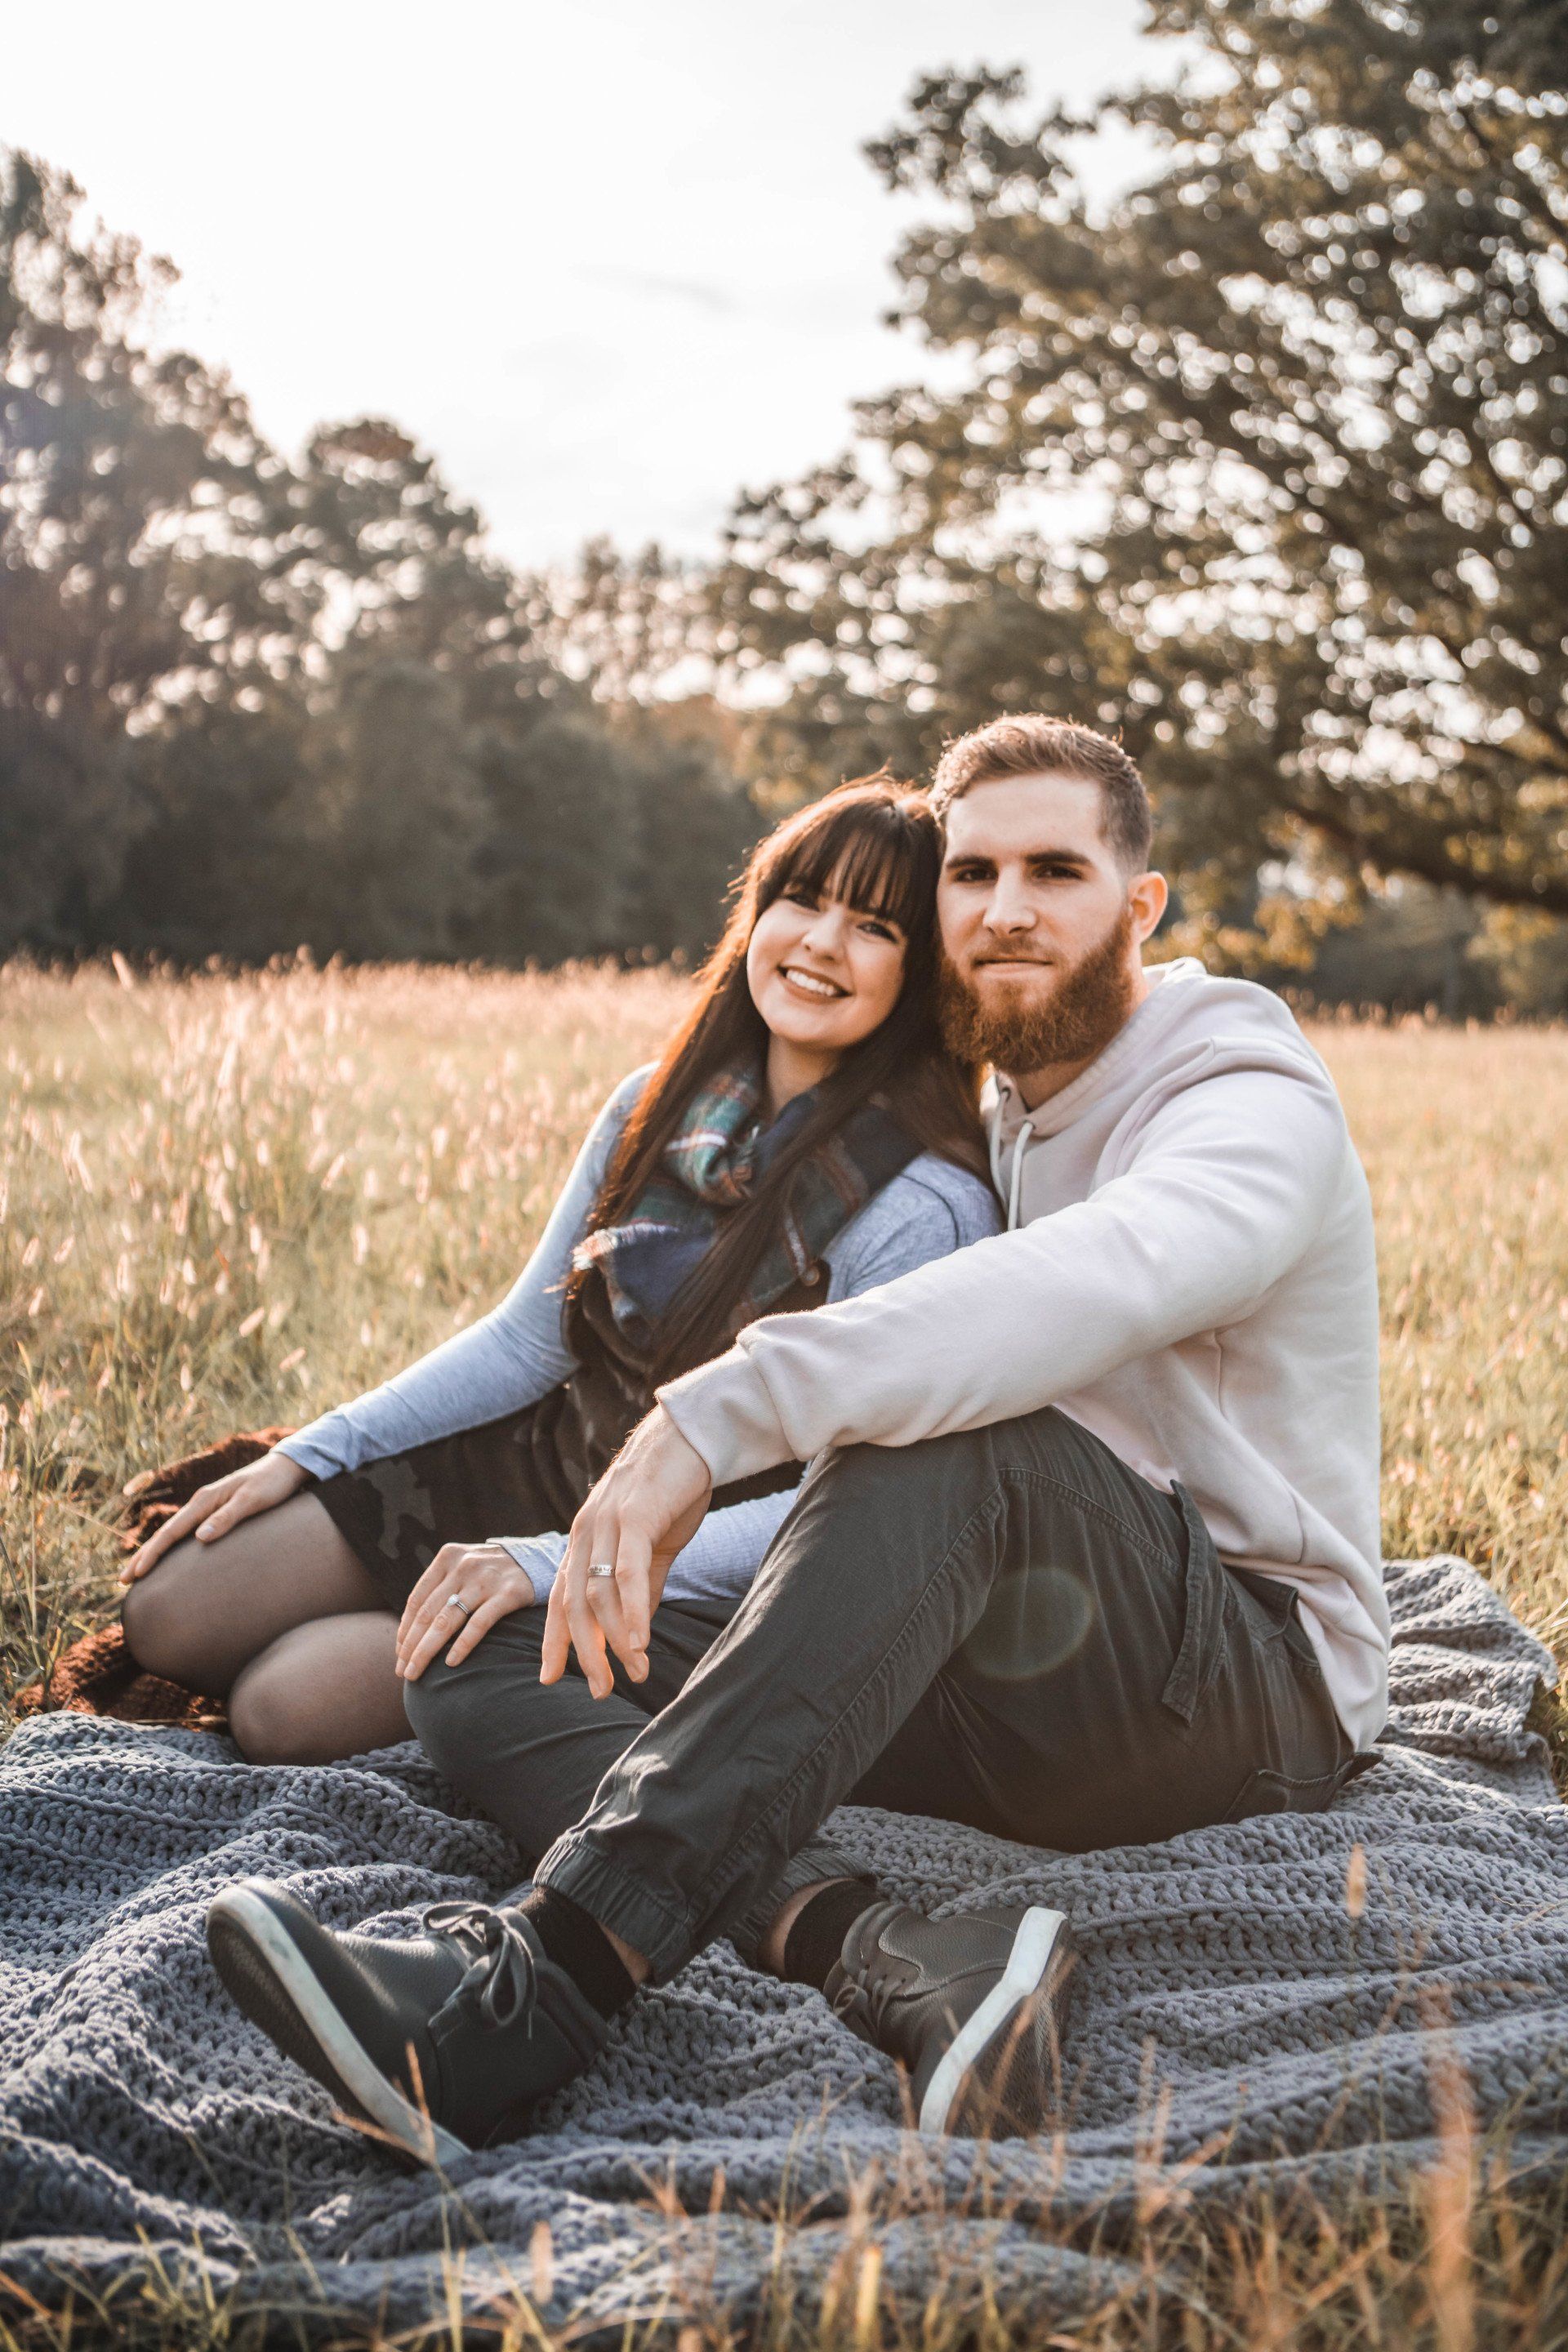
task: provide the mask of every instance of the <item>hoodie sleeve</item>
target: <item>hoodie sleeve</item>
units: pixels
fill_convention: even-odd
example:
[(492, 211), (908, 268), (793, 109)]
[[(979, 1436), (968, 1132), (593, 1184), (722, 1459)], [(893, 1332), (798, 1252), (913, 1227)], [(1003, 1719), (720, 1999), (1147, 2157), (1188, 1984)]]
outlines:
[(1084, 1200), (811, 1316), (767, 1318), (750, 1327), (724, 1356), (662, 1389), (659, 1400), (720, 1483), (853, 1442), (900, 1445), (1023, 1414), (1079, 1391), (1138, 1358), (1244, 1317), (1310, 1246), (1332, 1202), (1351, 1146), (1340, 1107), (1328, 1079), (1254, 1066), (1204, 1078), (1161, 1105), (1143, 1124), (1117, 1173)]

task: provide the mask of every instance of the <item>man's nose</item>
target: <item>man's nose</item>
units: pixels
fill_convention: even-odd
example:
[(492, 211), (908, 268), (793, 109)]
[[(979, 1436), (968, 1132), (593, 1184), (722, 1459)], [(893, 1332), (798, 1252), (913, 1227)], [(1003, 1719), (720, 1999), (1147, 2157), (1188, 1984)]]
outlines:
[(986, 928), (996, 936), (1016, 936), (1032, 929), (1037, 920), (1037, 913), (1027, 894), (1007, 877), (1001, 877), (998, 880), (986, 905), (984, 919)]

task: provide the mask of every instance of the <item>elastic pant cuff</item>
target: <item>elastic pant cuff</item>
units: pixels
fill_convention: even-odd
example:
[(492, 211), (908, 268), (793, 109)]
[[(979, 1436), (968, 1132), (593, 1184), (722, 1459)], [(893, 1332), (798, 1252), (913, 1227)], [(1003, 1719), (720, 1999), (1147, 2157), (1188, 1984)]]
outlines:
[(757, 1966), (762, 1942), (788, 1896), (821, 1881), (858, 1877), (873, 1891), (878, 1881), (854, 1859), (824, 1841), (814, 1841), (791, 1858), (765, 1895), (735, 1923), (716, 1925), (673, 1909), (666, 1901), (595, 1851), (580, 1832), (572, 1831), (557, 1842), (536, 1868), (533, 1883), (563, 1894), (647, 1959), (654, 1982), (667, 1982), (714, 1933), (729, 1935), (746, 1965)]
[(647, 1960), (654, 1982), (667, 1982), (691, 1957), (697, 1947), (693, 1920), (684, 1910), (677, 1910), (585, 1843), (582, 1832), (573, 1831), (557, 1841), (536, 1867), (534, 1885), (548, 1886), (567, 1896)]
[(835, 1879), (857, 1879), (874, 1893), (878, 1883), (873, 1875), (841, 1850), (823, 1841), (814, 1841), (793, 1856), (763, 1897), (727, 1929), (742, 1961), (753, 1968), (760, 1965), (761, 1948), (773, 1923), (788, 1898), (812, 1885)]

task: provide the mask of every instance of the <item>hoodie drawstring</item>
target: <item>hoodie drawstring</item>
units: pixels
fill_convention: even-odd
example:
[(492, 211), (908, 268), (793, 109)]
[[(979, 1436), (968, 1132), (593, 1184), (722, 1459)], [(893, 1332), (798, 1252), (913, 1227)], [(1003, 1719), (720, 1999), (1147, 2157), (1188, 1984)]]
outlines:
[(1034, 1133), (1034, 1121), (1026, 1118), (1020, 1129), (1015, 1143), (1007, 1209), (1006, 1229), (1010, 1232), (1016, 1228), (1025, 1151)]
[(993, 1187), (999, 1196), (1003, 1191), (1001, 1169), (1003, 1105), (999, 1100), (994, 1108), (987, 1123), (988, 1159)]

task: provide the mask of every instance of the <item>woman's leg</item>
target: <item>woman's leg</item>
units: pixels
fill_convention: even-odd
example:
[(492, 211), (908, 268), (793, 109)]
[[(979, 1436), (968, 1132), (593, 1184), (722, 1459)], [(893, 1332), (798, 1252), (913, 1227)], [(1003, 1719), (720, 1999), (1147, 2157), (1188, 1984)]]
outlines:
[(239, 1672), (227, 1696), (230, 1732), (247, 1760), (255, 1764), (321, 1764), (406, 1740), (413, 1737), (404, 1706), (404, 1684), (395, 1672), (398, 1618), (384, 1609), (319, 1618), (282, 1633)]
[(387, 1601), (316, 1496), (303, 1492), (207, 1545), (192, 1537), (177, 1545), (124, 1594), (122, 1622), (128, 1648), (142, 1668), (205, 1696), (226, 1699), (242, 1669), (285, 1633), (313, 1620), (374, 1612), (387, 1615)]

